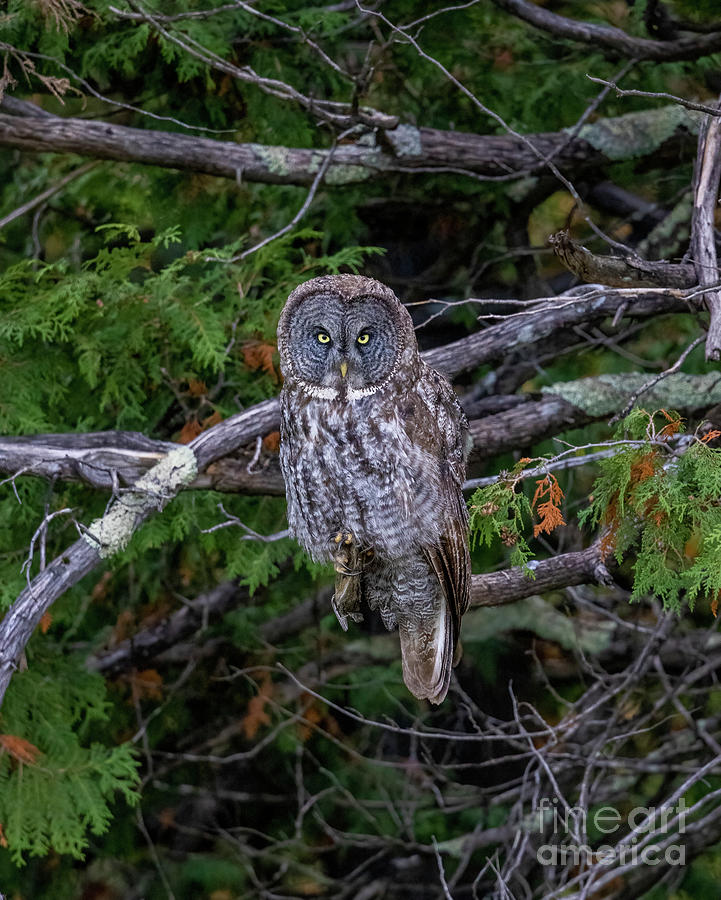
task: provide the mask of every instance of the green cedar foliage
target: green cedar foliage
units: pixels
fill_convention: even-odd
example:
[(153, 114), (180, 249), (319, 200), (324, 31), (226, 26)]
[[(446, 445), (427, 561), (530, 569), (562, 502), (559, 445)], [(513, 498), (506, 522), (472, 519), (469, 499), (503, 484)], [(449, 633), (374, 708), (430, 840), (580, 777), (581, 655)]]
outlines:
[(118, 793), (131, 805), (137, 801), (138, 765), (133, 746), (128, 743), (109, 748), (95, 739), (100, 724), (107, 721), (109, 705), (106, 701), (104, 680), (62, 660), (53, 659), (51, 667), (36, 660), (32, 668), (15, 675), (0, 717), (0, 820), (3, 824), (3, 837), (14, 861), (21, 865), (26, 855), (45, 855), (52, 849), (81, 859), (88, 842), (88, 831), (95, 835), (106, 833), (111, 821), (110, 804)]
[[(681, 436), (685, 427), (678, 413), (661, 410), (651, 412), (637, 408), (620, 424), (616, 432), (617, 449), (613, 456), (599, 460), (599, 474), (592, 488), (589, 506), (578, 514), (579, 523), (599, 528), (602, 553), (613, 555), (620, 566), (628, 555), (633, 554), (633, 585), (631, 601), (651, 594), (659, 597), (666, 607), (680, 613), (684, 600), (692, 610), (699, 596), (710, 600), (715, 611), (721, 587), (721, 448), (708, 446), (720, 434), (715, 430), (702, 436)], [(470, 523), (473, 542), (489, 546), (497, 539), (511, 549), (510, 564), (523, 566), (534, 554), (525, 537), (525, 521), (531, 517), (539, 491), (531, 502), (519, 486), (529, 459), (522, 459), (496, 483), (477, 490), (470, 501)], [(534, 526), (534, 535), (550, 528)], [(539, 504), (537, 511), (543, 517), (543, 504)], [(563, 522), (555, 515), (556, 525)]]
[(702, 438), (692, 435), (673, 446), (670, 440), (684, 429), (679, 415), (662, 410), (652, 413), (636, 408), (618, 428), (617, 437), (642, 444), (621, 446), (613, 457), (599, 461), (600, 474), (594, 486), (590, 506), (579, 515), (580, 521), (601, 527), (603, 548), (614, 554), (619, 565), (630, 550), (635, 552), (632, 600), (655, 593), (667, 607), (680, 612), (684, 598), (691, 608), (699, 597), (709, 597), (715, 610), (721, 583), (721, 507), (718, 499), (721, 494), (721, 449), (709, 446), (708, 441), (718, 436), (718, 432), (711, 432)]
[(497, 538), (511, 550), (510, 559), (511, 565), (525, 565), (534, 555), (524, 535), (525, 527), (524, 520), (530, 518), (532, 513), (530, 500), (519, 486), (522, 481), (522, 470), (530, 460), (522, 459), (495, 483), (479, 489), (474, 493), (469, 503), (472, 546), (491, 546)]
[[(0, 411), (0, 429), (6, 433), (64, 430), (153, 429), (175, 398), (165, 384), (217, 378), (222, 373), (229, 384), (236, 381), (243, 359), (240, 348), (245, 340), (273, 341), (277, 316), (289, 292), (297, 283), (322, 272), (337, 272), (343, 266), (358, 268), (365, 250), (352, 247), (330, 256), (308, 257), (302, 245), (319, 236), (308, 230), (290, 234), (253, 254), (243, 263), (208, 261), (212, 256), (227, 261), (238, 251), (239, 241), (207, 253), (182, 246), (177, 227), (160, 233), (149, 240), (142, 240), (135, 226), (109, 224), (98, 227), (107, 244), (76, 273), (64, 261), (48, 264), (27, 260), (8, 268), (0, 277), (0, 355), (14, 361), (7, 371)], [(244, 396), (249, 403), (271, 395), (277, 388), (269, 369), (264, 378), (251, 380), (256, 396)], [(210, 405), (222, 416), (234, 412), (230, 389)]]
[[(285, 236), (235, 264), (230, 259), (241, 250), (241, 241), (203, 252), (184, 243), (177, 227), (144, 240), (134, 225), (107, 224), (97, 229), (104, 244), (79, 270), (63, 262), (20, 261), (0, 275), (0, 356), (11, 363), (4, 367), (5, 385), (0, 407), (0, 428), (4, 433), (136, 429), (154, 437), (177, 439), (183, 428), (236, 413), (239, 391), (248, 405), (278, 392), (277, 358), (273, 344), (277, 316), (288, 294), (299, 283), (316, 274), (357, 268), (370, 248), (351, 247), (330, 255), (309, 255), (307, 247), (316, 247), (321, 235), (307, 228)], [(90, 834), (102, 834), (110, 822), (109, 804), (116, 792), (132, 803), (137, 779), (132, 745), (111, 746), (88, 739), (107, 714), (104, 679), (78, 671), (71, 655), (43, 659), (41, 648), (50, 636), (37, 635), (30, 647), (30, 670), (14, 676), (0, 718), (0, 732), (8, 743), (0, 759), (0, 819), (13, 861), (53, 850), (81, 857)], [(268, 544), (239, 540), (236, 528), (201, 534), (221, 518), (216, 494), (205, 492), (184, 495), (141, 530), (113, 566), (120, 572), (156, 549), (156, 556), (140, 570), (137, 585), (143, 597), (162, 593), (173, 553), (182, 569), (193, 570), (198, 592), (219, 578), (237, 576), (253, 590), (279, 573), (277, 563), (298, 551), (288, 540)], [(4, 487), (0, 511), (5, 553), (0, 560), (5, 605), (24, 587), (21, 566), (49, 493), (39, 482), (19, 482), (17, 499), (10, 485)], [(284, 505), (279, 498), (223, 498), (227, 509), (262, 533), (284, 528)], [(102, 514), (107, 498), (75, 486), (57, 486), (50, 495), (50, 509), (69, 507), (81, 522)], [(67, 627), (76, 620), (78, 599), (88, 593), (79, 587), (57, 606), (54, 626)], [(47, 554), (54, 555), (75, 537), (73, 528), (50, 528)], [(264, 348), (258, 359), (248, 349)]]

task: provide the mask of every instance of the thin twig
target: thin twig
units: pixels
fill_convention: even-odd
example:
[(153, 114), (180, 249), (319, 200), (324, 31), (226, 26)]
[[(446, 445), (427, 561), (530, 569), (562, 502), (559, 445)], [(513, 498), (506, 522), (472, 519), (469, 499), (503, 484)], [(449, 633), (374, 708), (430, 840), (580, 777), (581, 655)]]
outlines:
[[(333, 155), (338, 142), (336, 140), (326, 154), (313, 181), (302, 205), (292, 219), (284, 226), (273, 234), (265, 238), (253, 246), (230, 258), (226, 258), (211, 256), (204, 257), (204, 261), (213, 262), (233, 263), (241, 261), (286, 234), (293, 229), (304, 216), (312, 203), (317, 191), (325, 176), (332, 161)], [(348, 133), (344, 132), (339, 139)]]
[(687, 109), (702, 112), (715, 117), (721, 116), (721, 110), (717, 107), (693, 101), (665, 92), (652, 92), (634, 89), (623, 89), (618, 86), (615, 80), (606, 80), (586, 74), (586, 78), (592, 82), (604, 85), (608, 88), (614, 90), (617, 97), (641, 97), (667, 100), (682, 106)]
[(82, 165), (68, 173), (56, 183), (22, 205), (18, 207), (0, 220), (0, 229), (44, 203), (68, 184), (89, 171), (99, 165), (99, 161), (91, 161)]
[(446, 878), (443, 862), (435, 835), (432, 835), (432, 843), (438, 867), (440, 880), (445, 900), (453, 900)]

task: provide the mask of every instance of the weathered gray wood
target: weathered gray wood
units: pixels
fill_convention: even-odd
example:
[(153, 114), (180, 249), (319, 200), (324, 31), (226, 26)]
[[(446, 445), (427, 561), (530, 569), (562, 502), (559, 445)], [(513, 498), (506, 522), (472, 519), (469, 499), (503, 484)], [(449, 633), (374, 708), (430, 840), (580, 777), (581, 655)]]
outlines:
[(278, 400), (272, 399), (228, 419), (202, 434), (187, 446), (174, 445), (136, 485), (136, 489), (117, 498), (104, 517), (91, 525), (86, 535), (75, 542), (32, 580), (16, 599), (0, 624), (0, 703), (4, 697), (20, 656), (42, 616), (56, 599), (99, 564), (103, 558), (117, 551), (135, 530), (153, 513), (163, 508), (192, 478), (192, 471), (201, 470), (239, 445), (247, 443), (270, 430), (268, 423), (277, 420)]
[(486, 329), (424, 353), (423, 358), (430, 365), (452, 378), (487, 362), (502, 358), (517, 347), (535, 343), (576, 325), (595, 322), (616, 314), (619, 309), (625, 308), (625, 316), (642, 318), (675, 312), (688, 312), (689, 306), (678, 293), (672, 290), (655, 293), (646, 292), (642, 289), (620, 292), (611, 288), (607, 290), (600, 288), (586, 294), (558, 297), (556, 301), (542, 304), (523, 313), (512, 316)]
[(695, 60), (721, 49), (721, 32), (667, 41), (662, 41), (633, 36), (616, 27), (591, 23), (565, 17), (526, 0), (493, 0), (497, 6), (538, 28), (559, 37), (590, 44), (599, 49), (631, 59), (644, 59), (662, 61)]
[(597, 283), (617, 287), (656, 287), (685, 289), (694, 287), (698, 282), (698, 277), (694, 266), (690, 263), (671, 263), (663, 261), (649, 261), (632, 257), (597, 255), (571, 239), (568, 231), (561, 231), (549, 237), (549, 242), (560, 261), (584, 283)]
[[(721, 119), (706, 115), (699, 135), (697, 156), (694, 174), (694, 204), (691, 233), (691, 248), (699, 285), (716, 285), (720, 282), (715, 239), (715, 214), (717, 206), (721, 173)], [(721, 360), (721, 293), (717, 290), (708, 290), (703, 297), (710, 316), (709, 327), (706, 342), (706, 360)]]
[[(96, 548), (91, 537), (81, 538), (37, 576), (18, 597), (0, 624), (0, 702), (3, 697), (21, 654), (40, 618), (56, 599), (100, 563), (102, 556), (112, 552), (153, 513), (166, 505), (179, 490), (187, 486), (213, 463), (276, 428), (279, 417), (278, 400), (271, 398), (222, 422), (200, 435), (185, 448), (175, 444), (141, 479), (141, 488), (120, 495), (103, 519), (91, 526), (92, 533), (101, 539), (101, 546)], [(507, 353), (514, 346), (533, 343), (559, 330), (581, 322), (596, 321), (614, 313), (628, 303), (628, 314), (635, 316), (685, 310), (687, 305), (672, 292), (628, 294), (610, 290), (586, 296), (558, 299), (558, 304), (542, 304), (538, 309), (512, 317), (486, 330), (424, 354), (426, 361), (452, 376)], [(130, 446), (147, 462), (147, 454), (157, 452), (157, 445), (138, 434), (121, 440), (119, 459), (127, 464), (127, 450)], [(63, 449), (68, 450), (72, 436), (58, 436), (48, 465), (60, 465)], [(95, 435), (96, 451), (106, 438)], [(168, 467), (168, 460), (178, 454), (178, 464)], [(188, 473), (189, 459), (195, 474)]]
[[(581, 135), (571, 139), (565, 131), (528, 135), (528, 140), (537, 149), (535, 155), (526, 142), (509, 135), (483, 135), (403, 125), (381, 133), (377, 142), (371, 134), (356, 142), (337, 145), (324, 180), (328, 186), (381, 178), (396, 172), (427, 171), (428, 167), (466, 171), (489, 177), (510, 176), (538, 169), (540, 158), (549, 158), (566, 172), (578, 173), (593, 170), (618, 159), (651, 157), (658, 164), (694, 150), (688, 133), (696, 120), (689, 114), (657, 142), (641, 146), (632, 138), (636, 132), (650, 133), (654, 123), (669, 117), (667, 108), (605, 120), (604, 126), (587, 125)], [(28, 116), (26, 103), (22, 115), (10, 115), (0, 112), (0, 145), (32, 152), (72, 153), (99, 159), (145, 163), (247, 181), (281, 184), (310, 185), (329, 151), (242, 143), (130, 127), (99, 121), (42, 115)], [(642, 128), (635, 127), (636, 120), (644, 122)], [(2, 101), (0, 109), (9, 109)]]

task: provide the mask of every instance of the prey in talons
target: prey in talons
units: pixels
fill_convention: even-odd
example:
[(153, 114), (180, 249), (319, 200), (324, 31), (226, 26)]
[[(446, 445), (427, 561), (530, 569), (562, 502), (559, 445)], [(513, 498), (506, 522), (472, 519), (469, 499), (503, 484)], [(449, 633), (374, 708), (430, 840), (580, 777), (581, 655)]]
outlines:
[(361, 575), (364, 569), (373, 558), (375, 552), (369, 548), (361, 548), (350, 531), (340, 531), (331, 539), (331, 550), (336, 574), (334, 595), (331, 600), (331, 605), (341, 627), (344, 631), (348, 631), (348, 617), (355, 622), (363, 622), (363, 615), (360, 610), (361, 604)]

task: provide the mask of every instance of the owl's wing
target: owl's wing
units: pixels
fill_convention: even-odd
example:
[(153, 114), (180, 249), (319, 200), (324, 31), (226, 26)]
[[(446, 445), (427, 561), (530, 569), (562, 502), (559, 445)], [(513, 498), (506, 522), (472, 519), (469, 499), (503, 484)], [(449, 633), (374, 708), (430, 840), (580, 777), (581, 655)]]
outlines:
[(462, 492), (468, 443), (468, 426), (466, 418), (450, 385), (436, 372), (428, 369), (423, 378), (423, 397), (433, 426), (418, 424), (438, 461), (440, 472), (438, 502), (443, 511), (438, 541), (421, 547), (424, 556), (439, 585), (445, 601), (435, 615), (435, 621), (420, 628), (405, 628), (399, 618), (399, 626), (405, 680), (411, 692), (434, 703), (441, 703), (447, 692), (459, 637), (461, 618), (468, 606), (470, 597), (470, 556), (468, 546), (468, 515)]
[(468, 546), (467, 513), (463, 497), (448, 496), (449, 513), (445, 518), (441, 535), (437, 545), (423, 547), (423, 553), (437, 577), (448, 603), (454, 629), (454, 650), (460, 631), (461, 618), (468, 607), (470, 596), (470, 560)]
[(436, 413), (440, 443), (439, 452), (441, 472), (440, 486), (443, 515), (439, 540), (437, 544), (422, 548), (438, 579), (448, 602), (454, 626), (454, 648), (460, 629), (460, 621), (469, 604), (470, 596), (470, 557), (468, 543), (468, 513), (462, 491), (468, 445), (468, 422), (455, 394), (446, 380), (439, 377), (439, 393)]

